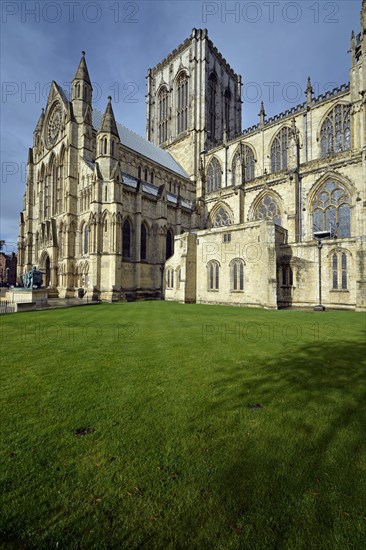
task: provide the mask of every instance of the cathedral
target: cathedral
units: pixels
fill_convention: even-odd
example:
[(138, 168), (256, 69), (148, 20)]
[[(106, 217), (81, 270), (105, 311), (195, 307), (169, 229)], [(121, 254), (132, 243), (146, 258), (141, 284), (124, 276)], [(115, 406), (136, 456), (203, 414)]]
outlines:
[(315, 98), (309, 77), (303, 103), (268, 119), (262, 103), (257, 125), (241, 130), (241, 76), (237, 75), (211, 41), (206, 29), (194, 29), (189, 37), (155, 67), (148, 70), (146, 101), (146, 139), (116, 121), (110, 97), (103, 114), (92, 107), (93, 91), (84, 51), (73, 79), (70, 96), (54, 81), (34, 131), (33, 146), (29, 149), (26, 191), (21, 215), (18, 248), (18, 277), (34, 265), (43, 272), (50, 296), (67, 297), (81, 296), (108, 301), (161, 298), (186, 303), (222, 304), (271, 308), (320, 306), (366, 311), (366, 0), (362, 0), (360, 32), (351, 36), (350, 82)]

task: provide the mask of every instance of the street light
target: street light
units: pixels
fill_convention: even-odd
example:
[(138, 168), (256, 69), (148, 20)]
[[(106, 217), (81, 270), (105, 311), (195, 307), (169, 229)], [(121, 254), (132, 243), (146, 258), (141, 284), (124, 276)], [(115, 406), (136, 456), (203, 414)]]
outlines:
[(317, 246), (318, 248), (318, 286), (319, 304), (314, 307), (314, 311), (324, 311), (325, 307), (322, 304), (322, 298), (321, 275), (321, 251), (323, 246), (322, 241), (324, 239), (330, 238), (332, 234), (330, 231), (319, 231), (314, 233), (314, 237), (318, 242)]

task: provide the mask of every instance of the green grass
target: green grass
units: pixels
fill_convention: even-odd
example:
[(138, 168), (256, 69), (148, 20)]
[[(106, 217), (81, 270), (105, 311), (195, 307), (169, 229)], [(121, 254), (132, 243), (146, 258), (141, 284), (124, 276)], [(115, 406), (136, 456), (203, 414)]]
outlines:
[[(365, 315), (352, 312), (328, 312), (270, 311), (214, 306), (184, 305), (161, 302), (147, 302), (74, 308), (1, 316), (1, 480), (0, 546), (4, 548), (235, 549), (363, 549), (366, 536), (366, 404)], [(83, 436), (74, 435), (78, 428), (92, 428), (96, 431)], [(258, 402), (263, 408), (249, 408)]]

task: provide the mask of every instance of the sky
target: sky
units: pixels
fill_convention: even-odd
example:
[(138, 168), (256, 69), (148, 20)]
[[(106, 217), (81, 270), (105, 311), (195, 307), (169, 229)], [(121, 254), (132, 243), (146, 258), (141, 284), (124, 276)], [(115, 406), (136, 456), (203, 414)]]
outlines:
[(207, 28), (210, 38), (236, 73), (243, 75), (243, 129), (258, 123), (260, 102), (264, 101), (267, 118), (304, 102), (307, 77), (311, 77), (315, 96), (349, 81), (350, 58), (349, 53), (351, 31), (360, 32), (361, 0), (330, 1), (326, 0), (252, 0), (237, 2), (175, 0), (171, 1), (67, 0), (10, 1), (2, 0), (1, 5), (1, 118), (0, 239), (6, 240), (5, 253), (16, 251), (20, 212), (23, 208), (28, 150), (33, 141), (33, 131), (42, 109), (46, 104), (50, 84), (53, 79), (64, 88), (69, 87), (80, 59), (82, 50), (86, 51), (86, 59), (93, 86), (94, 106), (103, 112), (110, 94), (117, 120), (141, 135), (145, 135), (145, 101), (147, 69), (153, 67), (189, 36), (193, 28)]

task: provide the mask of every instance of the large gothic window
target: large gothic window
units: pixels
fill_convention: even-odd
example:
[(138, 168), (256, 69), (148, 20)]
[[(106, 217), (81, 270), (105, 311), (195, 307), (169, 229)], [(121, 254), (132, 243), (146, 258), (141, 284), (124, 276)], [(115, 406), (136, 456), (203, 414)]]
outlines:
[(212, 218), (212, 226), (215, 227), (220, 227), (227, 226), (232, 224), (232, 220), (229, 213), (228, 212), (225, 208), (221, 206), (215, 213)]
[(225, 92), (224, 97), (224, 102), (225, 108), (224, 113), (225, 127), (228, 139), (230, 136), (230, 131), (231, 127), (230, 122), (230, 114), (231, 98), (231, 94), (229, 89), (228, 88)]
[(283, 127), (277, 134), (273, 141), (271, 148), (271, 168), (272, 172), (276, 172), (287, 169), (288, 154), (287, 152), (291, 129), (288, 127)]
[(168, 92), (165, 87), (160, 90), (159, 96), (159, 145), (167, 140), (167, 134), (168, 112)]
[(209, 79), (209, 94), (208, 117), (208, 130), (210, 133), (210, 138), (215, 141), (216, 135), (216, 106), (218, 91), (218, 84), (216, 74), (212, 73)]
[(131, 226), (130, 221), (126, 219), (123, 225), (122, 230), (122, 256), (125, 258), (131, 258)]
[(184, 131), (188, 129), (188, 78), (186, 74), (182, 73), (179, 77), (177, 83), (177, 133), (179, 134)]
[(218, 190), (221, 186), (221, 167), (219, 161), (215, 158), (213, 158), (210, 163), (208, 167), (207, 174), (207, 192), (212, 192)]
[(281, 225), (281, 213), (280, 208), (276, 200), (270, 195), (266, 193), (258, 204), (255, 210), (254, 219), (257, 220), (272, 220), (276, 225)]
[(312, 205), (313, 227), (313, 232), (322, 231), (329, 231), (338, 238), (343, 238), (351, 236), (350, 219), (350, 196), (344, 187), (339, 183), (332, 180), (328, 180), (319, 188), (313, 199)]
[(327, 116), (322, 125), (320, 134), (321, 144), (321, 156), (324, 157), (331, 154), (336, 153), (350, 149), (350, 106), (346, 105), (336, 105)]

